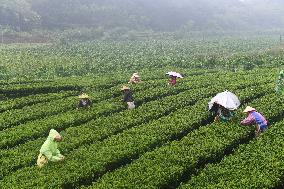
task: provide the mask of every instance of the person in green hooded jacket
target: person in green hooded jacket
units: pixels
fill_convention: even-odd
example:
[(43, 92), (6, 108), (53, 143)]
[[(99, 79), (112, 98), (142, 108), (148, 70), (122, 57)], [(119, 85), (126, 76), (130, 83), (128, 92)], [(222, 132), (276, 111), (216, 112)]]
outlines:
[(281, 71), (280, 71), (276, 85), (276, 92), (280, 94), (284, 94), (284, 70), (283, 70)]
[(62, 155), (61, 154), (57, 147), (57, 143), (61, 141), (62, 141), (62, 137), (56, 130), (52, 129), (51, 129), (48, 137), (44, 143), (41, 147), (39, 156), (38, 157), (37, 164), (40, 168), (44, 166), (48, 161), (55, 162), (63, 161), (64, 160), (64, 156)]

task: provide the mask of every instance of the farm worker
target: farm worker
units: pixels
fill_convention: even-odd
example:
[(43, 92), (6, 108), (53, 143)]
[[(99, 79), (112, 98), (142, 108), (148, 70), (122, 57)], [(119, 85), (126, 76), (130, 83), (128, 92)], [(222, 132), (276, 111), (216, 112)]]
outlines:
[(221, 120), (222, 122), (226, 122), (230, 120), (231, 120), (231, 119), (234, 115), (234, 113), (228, 109), (221, 105), (215, 102), (213, 106), (210, 110), (214, 116), (214, 121), (218, 121)]
[(165, 74), (170, 76), (170, 81), (169, 79), (168, 85), (175, 86), (177, 82), (177, 78), (183, 78), (183, 76), (179, 73), (171, 71)]
[(57, 148), (57, 142), (63, 141), (61, 136), (56, 130), (52, 129), (51, 129), (48, 137), (42, 146), (41, 145), (40, 153), (37, 160), (37, 164), (40, 168), (44, 166), (48, 161), (55, 162), (63, 161), (64, 160), (64, 156), (60, 154), (60, 152)]
[(121, 90), (123, 91), (124, 96), (123, 101), (127, 103), (128, 107), (128, 109), (134, 109), (135, 107), (134, 100), (132, 94), (132, 92), (131, 92), (129, 87), (125, 86), (123, 86)]
[(177, 76), (174, 76), (170, 75), (170, 79), (168, 84), (174, 86), (176, 85), (177, 80)]
[(141, 79), (139, 75), (137, 74), (139, 73), (134, 73), (131, 77), (128, 83), (131, 84), (136, 84), (141, 82)]
[(257, 112), (256, 109), (249, 106), (247, 106), (245, 110), (242, 112), (247, 113), (247, 118), (241, 121), (242, 126), (243, 125), (256, 124), (256, 128), (255, 133), (257, 137), (260, 133), (261, 132), (265, 131), (268, 127), (268, 123), (264, 116)]
[(280, 71), (276, 85), (276, 92), (282, 94), (284, 94), (284, 70), (283, 70), (281, 71)]
[(84, 93), (80, 95), (79, 96), (80, 101), (79, 99), (78, 109), (79, 108), (87, 108), (91, 107), (92, 103), (91, 100), (90, 100), (88, 95)]

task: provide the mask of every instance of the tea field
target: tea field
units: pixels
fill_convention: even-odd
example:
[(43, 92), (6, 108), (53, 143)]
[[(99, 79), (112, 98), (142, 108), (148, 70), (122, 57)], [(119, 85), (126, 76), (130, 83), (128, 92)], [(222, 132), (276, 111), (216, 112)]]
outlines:
[[(138, 43), (103, 43), (77, 44), (63, 47), (47, 46), (20, 48), (0, 48), (0, 60), (2, 68), (0, 86), (1, 95), (0, 110), (0, 188), (62, 188), (67, 189), (78, 188), (87, 189), (138, 188), (180, 188), (282, 188), (284, 184), (284, 97), (275, 93), (275, 82), (280, 66), (284, 63), (283, 55), (268, 51), (274, 46), (272, 41), (255, 43), (235, 41), (215, 42), (196, 42), (189, 44), (182, 42), (157, 41)], [(216, 122), (208, 113), (207, 104), (215, 94), (227, 90), (236, 94), (242, 103), (232, 121), (226, 123)], [(67, 158), (63, 163), (50, 163), (41, 169), (36, 166), (36, 160), (41, 146), (52, 128), (60, 132), (64, 139), (59, 145), (60, 152)], [(261, 134), (257, 139), (254, 135), (254, 126), (241, 126), (240, 121), (246, 117), (242, 110), (248, 105), (253, 106), (267, 118), (270, 124), (269, 130)], [(121, 87), (127, 82), (133, 71), (138, 71), (144, 83), (129, 85), (132, 90), (137, 107), (133, 110), (128, 110), (122, 99)], [(88, 93), (94, 104), (90, 109), (76, 109), (78, 97), (82, 92)], [(184, 79), (179, 79), (175, 87), (167, 85), (168, 78), (164, 74), (172, 69), (184, 74)], [(254, 49), (261, 53), (255, 54)]]

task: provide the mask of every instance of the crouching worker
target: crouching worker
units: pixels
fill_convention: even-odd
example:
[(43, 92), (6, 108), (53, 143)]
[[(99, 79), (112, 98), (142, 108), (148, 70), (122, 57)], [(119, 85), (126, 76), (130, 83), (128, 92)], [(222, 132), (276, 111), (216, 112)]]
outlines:
[(255, 133), (256, 137), (262, 132), (266, 130), (268, 127), (268, 123), (264, 116), (257, 112), (256, 109), (249, 106), (248, 105), (244, 111), (244, 113), (247, 113), (247, 118), (246, 118), (242, 121), (241, 122), (242, 125), (245, 125), (256, 124), (256, 128)]
[(79, 103), (77, 109), (80, 108), (87, 108), (91, 107), (92, 103), (88, 95), (84, 93), (83, 94), (79, 96), (79, 100), (80, 98)]
[(177, 82), (177, 76), (174, 76), (170, 75), (170, 79), (168, 83), (168, 85), (175, 86)]
[(210, 111), (213, 115), (214, 117), (214, 121), (219, 121), (226, 122), (230, 120), (231, 120), (234, 115), (234, 112), (230, 110), (215, 102), (210, 110)]
[(42, 146), (40, 150), (40, 153), (37, 160), (37, 164), (40, 168), (42, 167), (50, 161), (53, 162), (57, 162), (62, 161), (64, 160), (64, 156), (60, 154), (60, 152), (57, 148), (57, 142), (63, 141), (61, 136), (56, 130), (52, 129), (51, 129), (48, 137)]
[(134, 73), (131, 77), (128, 83), (131, 84), (136, 84), (142, 82), (140, 76), (139, 77), (138, 73)]
[(128, 109), (134, 109), (135, 107), (134, 100), (132, 94), (132, 92), (131, 92), (129, 87), (125, 86), (122, 86), (124, 87), (120, 90), (122, 90), (124, 95), (123, 102), (126, 102), (128, 106)]

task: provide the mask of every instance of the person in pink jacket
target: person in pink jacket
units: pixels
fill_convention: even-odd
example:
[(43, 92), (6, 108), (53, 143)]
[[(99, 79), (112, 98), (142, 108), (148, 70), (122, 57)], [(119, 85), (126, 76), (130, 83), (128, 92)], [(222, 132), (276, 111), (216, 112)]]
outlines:
[(246, 118), (240, 122), (242, 123), (240, 124), (245, 125), (256, 124), (256, 128), (255, 133), (257, 137), (261, 132), (265, 131), (268, 127), (268, 123), (264, 116), (257, 112), (256, 109), (249, 106), (248, 105), (244, 111), (244, 113), (247, 113), (247, 118)]
[(174, 86), (176, 85), (177, 81), (177, 77), (176, 76), (172, 76), (171, 74), (170, 79), (168, 84)]

